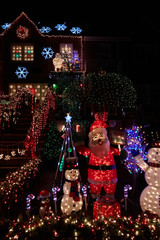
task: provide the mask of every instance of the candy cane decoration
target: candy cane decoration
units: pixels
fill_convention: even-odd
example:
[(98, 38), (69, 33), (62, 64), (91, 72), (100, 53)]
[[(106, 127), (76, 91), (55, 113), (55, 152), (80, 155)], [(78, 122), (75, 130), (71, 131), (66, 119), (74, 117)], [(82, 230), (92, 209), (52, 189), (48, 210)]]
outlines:
[(87, 186), (85, 184), (82, 188), (84, 198), (85, 204), (85, 208), (87, 211)]
[(31, 200), (32, 200), (36, 197), (32, 194), (29, 194), (26, 199), (26, 208), (28, 215), (29, 218), (29, 214), (31, 207)]
[(128, 190), (132, 190), (132, 187), (128, 184), (124, 186), (124, 191), (125, 205), (125, 211), (127, 211), (127, 202), (128, 194)]
[(55, 215), (57, 212), (57, 203), (56, 205), (57, 199), (57, 192), (61, 190), (60, 189), (57, 185), (57, 187), (53, 187), (52, 190), (53, 199), (55, 207)]

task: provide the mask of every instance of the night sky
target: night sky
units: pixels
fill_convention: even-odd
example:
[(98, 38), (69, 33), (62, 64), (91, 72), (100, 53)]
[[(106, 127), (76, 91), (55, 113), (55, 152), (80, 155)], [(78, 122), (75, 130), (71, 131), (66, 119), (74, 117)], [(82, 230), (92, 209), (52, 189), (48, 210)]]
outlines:
[(27, 2), (23, 1), (23, 2), (18, 1), (8, 2), (3, 2), (3, 4), (0, 8), (0, 26), (6, 22), (13, 22), (19, 15), (23, 10), (28, 16), (39, 28), (42, 26), (48, 26), (53, 29), (56, 24), (65, 22), (68, 27), (68, 29), (74, 26), (78, 26), (83, 29), (82, 35), (90, 35), (113, 36), (124, 36), (129, 34), (135, 28), (146, 18), (153, 24), (158, 27), (160, 21), (159, 7), (154, 4), (154, 1), (148, 3), (144, 2), (146, 4), (138, 3), (142, 1), (127, 1), (126, 3), (123, 1), (83, 1), (73, 1), (41, 1), (38, 3), (37, 1)]

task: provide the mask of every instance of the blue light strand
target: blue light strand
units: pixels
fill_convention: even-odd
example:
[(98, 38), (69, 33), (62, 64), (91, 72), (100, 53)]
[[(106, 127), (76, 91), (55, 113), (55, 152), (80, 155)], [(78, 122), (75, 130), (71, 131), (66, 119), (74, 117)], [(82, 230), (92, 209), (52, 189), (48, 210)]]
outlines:
[(127, 156), (125, 160), (124, 159), (124, 164), (130, 173), (142, 173), (142, 171), (138, 165), (137, 166), (136, 161), (133, 155), (133, 151), (137, 152), (137, 155), (140, 154), (144, 161), (147, 160), (147, 153), (143, 150), (145, 150), (146, 144), (144, 135), (144, 131), (141, 130), (143, 129), (138, 126), (132, 126), (132, 128), (125, 130), (125, 131), (127, 135), (127, 144), (122, 148), (125, 149), (128, 155)]

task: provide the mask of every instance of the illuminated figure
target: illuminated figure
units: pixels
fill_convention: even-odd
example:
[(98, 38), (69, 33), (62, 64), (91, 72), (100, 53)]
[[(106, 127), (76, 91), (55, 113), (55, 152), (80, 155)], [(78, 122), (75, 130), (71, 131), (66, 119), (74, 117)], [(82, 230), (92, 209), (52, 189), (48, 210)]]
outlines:
[(119, 155), (119, 150), (114, 148), (110, 147), (110, 142), (107, 135), (107, 130), (105, 129), (109, 126), (103, 121), (99, 120), (95, 121), (94, 121), (90, 128), (89, 137), (89, 145), (90, 149), (85, 150), (85, 152), (79, 151), (79, 153), (84, 155), (87, 156), (90, 154), (89, 158), (88, 171), (88, 181), (90, 185), (90, 190), (92, 194), (93, 197), (99, 199), (102, 188), (104, 188), (106, 201), (107, 200), (114, 200), (114, 195), (117, 183), (117, 174), (116, 167), (113, 155)]
[(56, 53), (55, 56), (54, 60), (53, 58), (53, 64), (56, 72), (57, 71), (61, 71), (62, 65), (62, 63), (65, 61), (61, 58), (61, 54), (60, 53)]
[(61, 203), (61, 207), (62, 213), (69, 214), (73, 211), (77, 212), (78, 211), (82, 209), (83, 203), (82, 196), (80, 193), (80, 183), (78, 179), (79, 177), (79, 171), (78, 167), (77, 158), (75, 157), (70, 157), (66, 158), (66, 163), (65, 178), (65, 182), (63, 186), (63, 190), (64, 194)]
[(145, 179), (148, 185), (142, 192), (140, 198), (140, 204), (143, 211), (143, 212), (148, 211), (149, 211), (154, 214), (157, 214), (160, 218), (160, 142), (156, 142), (153, 147), (149, 149), (148, 154), (148, 164), (145, 162), (144, 161), (140, 154), (136, 156), (135, 157), (135, 161), (136, 159), (138, 165), (145, 173)]

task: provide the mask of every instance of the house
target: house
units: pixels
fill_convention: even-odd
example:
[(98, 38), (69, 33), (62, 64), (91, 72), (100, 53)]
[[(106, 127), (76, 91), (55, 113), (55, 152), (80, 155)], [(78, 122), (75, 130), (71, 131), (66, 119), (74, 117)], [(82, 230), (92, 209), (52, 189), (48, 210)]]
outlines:
[[(67, 61), (71, 64), (72, 62), (72, 70), (78, 74), (82, 74), (83, 70), (83, 53), (82, 36), (74, 35), (76, 36), (71, 35), (67, 36), (63, 35), (46, 35), (41, 32), (38, 28), (29, 18), (23, 11), (18, 18), (0, 35), (0, 91), (7, 93), (13, 93), (17, 91), (17, 89), (23, 86), (34, 87), (35, 89), (35, 97), (41, 100), (43, 100), (45, 94), (45, 90), (48, 86), (48, 84), (52, 84), (52, 76), (51, 72), (57, 71), (68, 71), (67, 67)], [(53, 59), (60, 53), (62, 60), (63, 58), (61, 69), (55, 69), (53, 63)]]
[[(160, 117), (160, 108), (158, 103), (160, 87), (159, 78), (160, 54), (160, 30), (147, 18), (142, 19), (134, 29), (130, 29), (126, 35), (116, 36), (82, 36), (79, 34), (74, 34), (70, 33), (66, 35), (66, 31), (57, 31), (57, 34), (43, 33), (23, 11), (18, 17), (0, 36), (0, 91), (7, 93), (14, 93), (19, 88), (23, 86), (34, 86), (36, 93), (36, 98), (43, 100), (44, 95), (48, 85), (55, 83), (56, 76), (65, 71), (69, 72), (70, 76), (82, 75), (87, 73), (96, 71), (101, 68), (108, 72), (118, 72), (123, 74), (133, 81), (138, 94), (137, 111), (137, 118), (141, 122), (151, 122), (158, 124)], [(54, 68), (53, 61), (58, 52), (61, 54), (61, 58), (64, 60), (61, 68)]]

